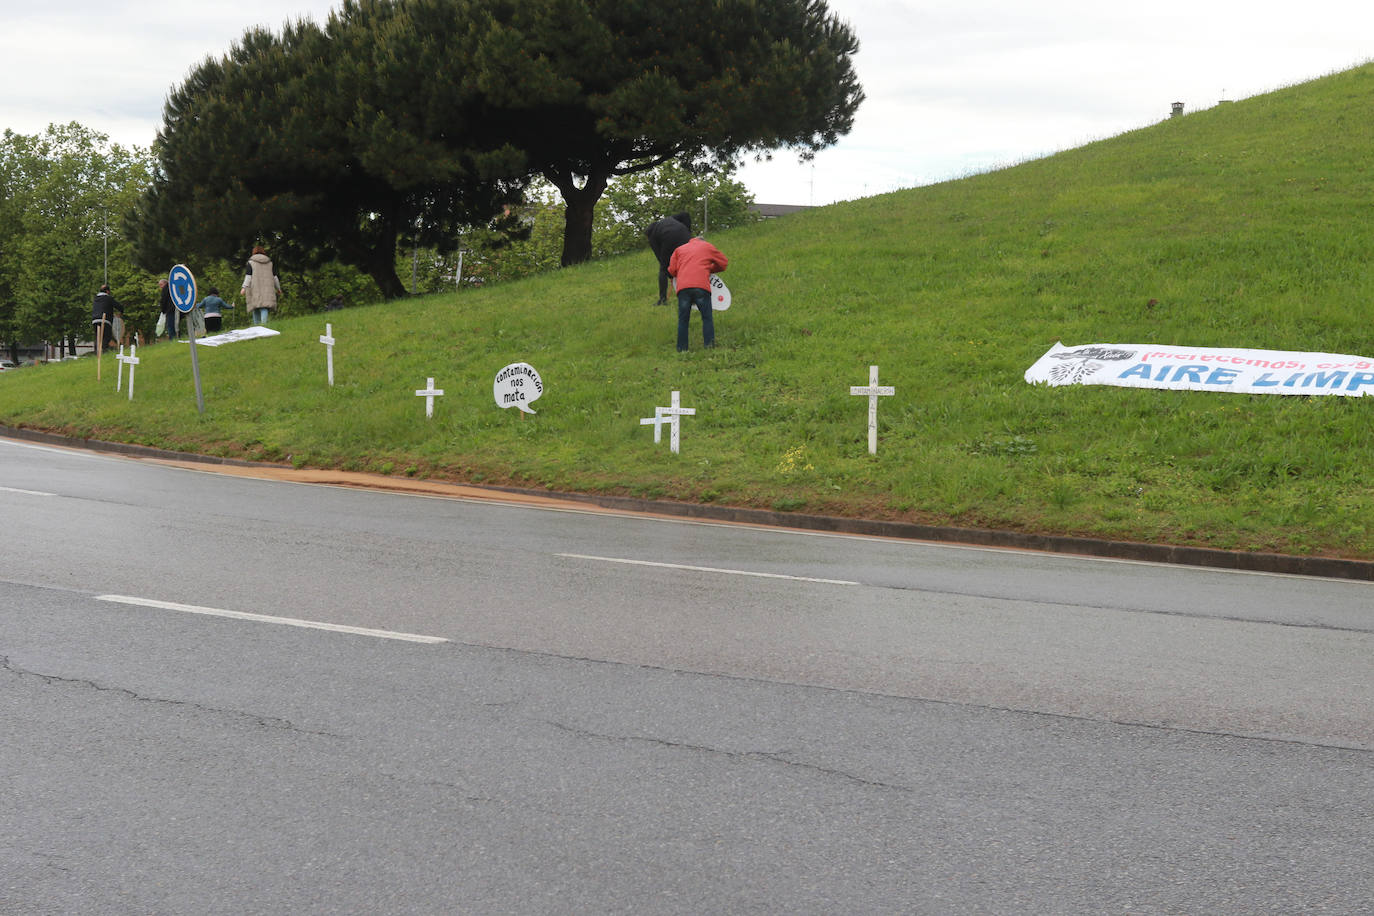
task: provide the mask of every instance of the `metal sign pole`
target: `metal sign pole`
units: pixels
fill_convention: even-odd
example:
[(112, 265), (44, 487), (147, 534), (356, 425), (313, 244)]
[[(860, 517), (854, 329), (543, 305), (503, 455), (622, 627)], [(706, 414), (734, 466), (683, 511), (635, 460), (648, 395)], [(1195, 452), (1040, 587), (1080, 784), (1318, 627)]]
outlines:
[(190, 346), (191, 358), (196, 396), (197, 400), (198, 412), (203, 415), (204, 411), (204, 402), (198, 366), (195, 329), (193, 323), (189, 322), (190, 328)]
[(204, 405), (195, 341), (195, 323), (191, 319), (191, 314), (195, 307), (197, 295), (197, 287), (195, 277), (185, 265), (178, 264), (173, 267), (168, 277), (169, 287), (174, 304), (178, 311), (187, 318), (194, 382), (199, 413), (204, 414)]

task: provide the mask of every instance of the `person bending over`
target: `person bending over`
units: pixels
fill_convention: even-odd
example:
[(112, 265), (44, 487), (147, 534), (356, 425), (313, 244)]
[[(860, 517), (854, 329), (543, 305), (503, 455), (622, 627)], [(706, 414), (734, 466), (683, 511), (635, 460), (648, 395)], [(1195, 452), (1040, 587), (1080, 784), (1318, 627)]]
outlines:
[(696, 306), (701, 315), (703, 331), (703, 345), (708, 348), (714, 346), (714, 331), (710, 287), (710, 274), (724, 271), (728, 265), (727, 257), (710, 242), (698, 237), (678, 247), (670, 258), (668, 273), (676, 279), (678, 306), (677, 351), (682, 352), (688, 350), (688, 331), (692, 305)]

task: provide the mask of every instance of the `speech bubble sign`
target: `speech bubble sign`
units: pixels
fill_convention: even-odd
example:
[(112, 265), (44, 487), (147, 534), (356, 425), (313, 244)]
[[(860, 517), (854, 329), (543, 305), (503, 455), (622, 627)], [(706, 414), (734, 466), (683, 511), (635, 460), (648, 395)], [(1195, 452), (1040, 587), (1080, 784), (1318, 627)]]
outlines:
[(543, 383), (537, 371), (529, 364), (521, 362), (508, 365), (496, 374), (493, 387), (495, 403), (503, 409), (515, 407), (525, 413), (533, 414), (537, 413), (527, 406), (542, 395)]
[(717, 274), (711, 274), (710, 281), (711, 306), (714, 311), (723, 311), (729, 309), (731, 302), (731, 292)]

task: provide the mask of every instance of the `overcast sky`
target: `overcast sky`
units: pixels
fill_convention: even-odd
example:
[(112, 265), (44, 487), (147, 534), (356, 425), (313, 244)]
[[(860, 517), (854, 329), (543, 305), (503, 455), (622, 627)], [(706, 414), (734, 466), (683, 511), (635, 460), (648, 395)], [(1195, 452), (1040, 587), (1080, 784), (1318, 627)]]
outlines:
[[(1238, 3), (1233, 0), (1153, 0), (1147, 4), (1074, 0), (832, 0), (828, 6), (854, 28), (862, 44), (856, 67), (867, 97), (850, 135), (806, 165), (784, 150), (768, 163), (746, 165), (739, 175), (760, 202), (817, 205), (945, 180), (1077, 146), (1165, 119), (1176, 100), (1192, 112), (1345, 69), (1374, 58), (1374, 4), (1352, 0)], [(126, 145), (148, 146), (155, 136), (167, 92), (207, 55), (223, 53), (252, 24), (279, 30), (284, 21), (305, 17), (323, 20), (338, 3), (327, 0), (0, 0), (0, 127), (30, 134), (73, 119)]]

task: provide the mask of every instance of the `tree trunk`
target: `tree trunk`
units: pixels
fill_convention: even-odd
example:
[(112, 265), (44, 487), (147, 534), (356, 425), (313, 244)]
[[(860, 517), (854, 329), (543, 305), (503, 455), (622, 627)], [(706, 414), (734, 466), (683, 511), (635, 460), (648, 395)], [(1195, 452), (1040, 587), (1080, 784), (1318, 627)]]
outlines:
[(565, 267), (591, 260), (592, 253), (592, 237), (596, 204), (604, 192), (610, 176), (589, 176), (582, 188), (577, 188), (571, 181), (555, 182), (565, 202), (564, 246), (560, 265)]
[(391, 300), (405, 297), (407, 292), (396, 271), (394, 260), (383, 263), (369, 265), (367, 272), (377, 285), (386, 300)]
[(564, 238), (561, 265), (565, 267), (590, 260), (592, 252), (592, 233), (595, 201), (586, 199), (580, 192), (569, 199), (565, 199), (565, 217)]
[(338, 243), (339, 260), (356, 268), (374, 280), (386, 301), (405, 297), (407, 292), (396, 270), (396, 247), (397, 233), (388, 223), (376, 228), (370, 236), (341, 239)]

